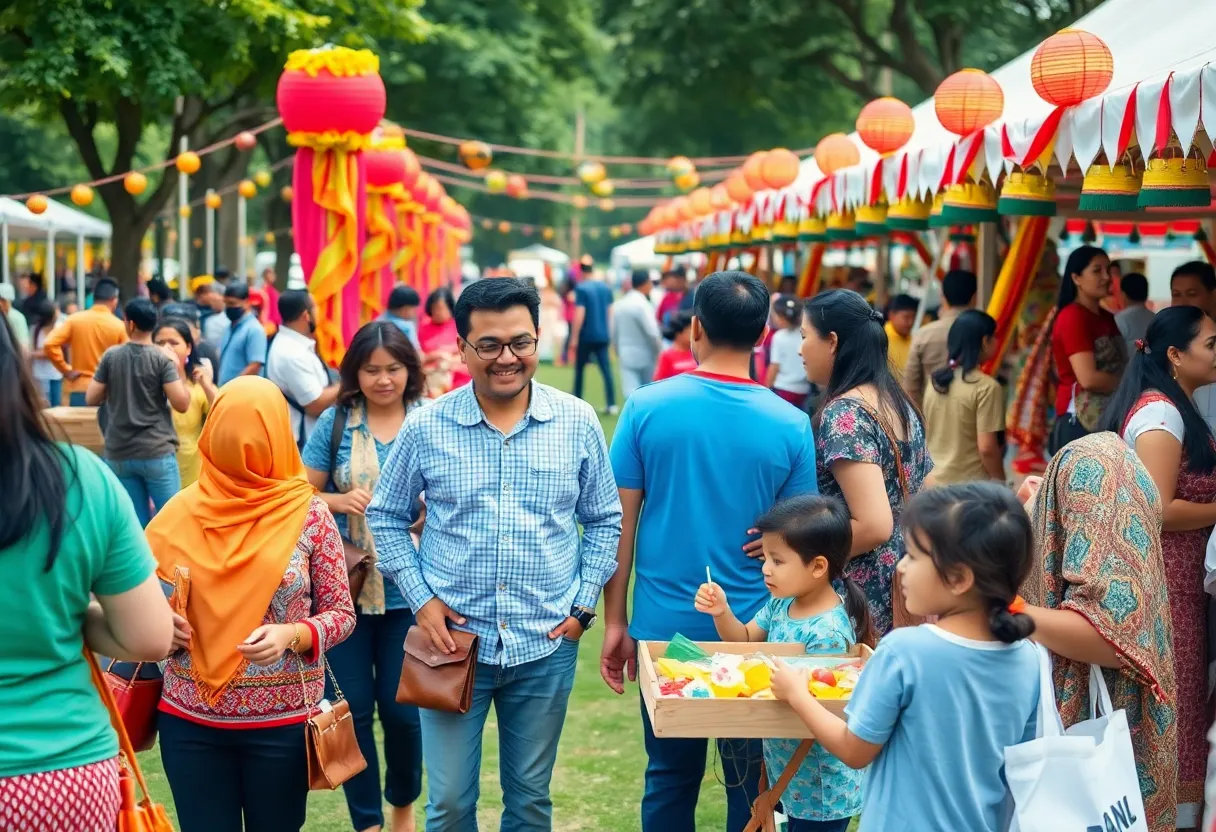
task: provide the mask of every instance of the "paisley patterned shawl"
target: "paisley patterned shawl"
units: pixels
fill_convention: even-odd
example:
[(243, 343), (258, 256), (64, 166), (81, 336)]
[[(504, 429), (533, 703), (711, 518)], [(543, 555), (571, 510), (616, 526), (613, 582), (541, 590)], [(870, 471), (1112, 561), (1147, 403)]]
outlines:
[[(1084, 616), (1117, 651), (1124, 665), (1120, 669), (1104, 671), (1115, 709), (1126, 710), (1151, 831), (1158, 832), (1175, 829), (1178, 754), (1173, 639), (1160, 535), (1162, 510), (1159, 493), (1144, 466), (1115, 433), (1092, 434), (1070, 443), (1051, 460), (1034, 504), (1033, 518), (1039, 550), (1037, 563), (1021, 592), (1029, 603), (1050, 608), (1071, 610)], [(1088, 666), (1055, 656), (1054, 681), (1061, 714), (1066, 727), (1089, 717)]]
[[(359, 402), (350, 407), (346, 428), (351, 434), (351, 453), (349, 466), (337, 466), (338, 470), (332, 473), (334, 483), (343, 494), (359, 487), (373, 493), (380, 474), (375, 440), (366, 424), (367, 420), (365, 404)], [(365, 614), (383, 614), (385, 609), (384, 580), (379, 568), (370, 568), (356, 604), (359, 611)], [(373, 538), (364, 516), (348, 514), (348, 538), (353, 544), (369, 554), (375, 559), (376, 552)]]

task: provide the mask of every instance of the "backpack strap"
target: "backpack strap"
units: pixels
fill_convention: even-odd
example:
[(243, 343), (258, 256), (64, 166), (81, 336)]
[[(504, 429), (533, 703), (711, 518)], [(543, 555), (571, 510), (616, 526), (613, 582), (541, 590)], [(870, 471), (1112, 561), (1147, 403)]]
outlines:
[(338, 453), (348, 419), (349, 413), (348, 408), (341, 406), (337, 406), (331, 433), (329, 449), (329, 482), (336, 488), (334, 477)]

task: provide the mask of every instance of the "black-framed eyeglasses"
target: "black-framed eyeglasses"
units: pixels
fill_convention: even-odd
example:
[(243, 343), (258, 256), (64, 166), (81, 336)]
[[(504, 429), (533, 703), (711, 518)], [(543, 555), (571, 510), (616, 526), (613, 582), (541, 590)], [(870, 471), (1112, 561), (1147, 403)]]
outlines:
[(470, 344), (479, 358), (485, 361), (497, 360), (501, 355), (504, 349), (509, 349), (512, 354), (519, 358), (529, 357), (536, 353), (538, 342), (535, 338), (526, 337), (515, 339), (508, 343), (488, 343)]

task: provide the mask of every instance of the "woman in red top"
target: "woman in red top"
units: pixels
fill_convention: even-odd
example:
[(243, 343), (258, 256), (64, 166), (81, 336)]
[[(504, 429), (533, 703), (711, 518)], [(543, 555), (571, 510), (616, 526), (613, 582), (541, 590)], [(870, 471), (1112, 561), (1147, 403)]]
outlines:
[(672, 342), (672, 346), (661, 353), (658, 360), (653, 380), (657, 381), (697, 369), (697, 362), (691, 350), (690, 341), (691, 311), (681, 310), (673, 314), (668, 325), (663, 332), (664, 338)]
[(1096, 429), (1107, 401), (1118, 385), (1127, 360), (1126, 347), (1112, 313), (1101, 307), (1101, 301), (1110, 294), (1109, 258), (1101, 248), (1083, 246), (1070, 253), (1061, 283), (1051, 338), (1053, 362), (1058, 384), (1055, 401), (1056, 421), (1049, 438), (1048, 452), (1053, 455), (1067, 443)]

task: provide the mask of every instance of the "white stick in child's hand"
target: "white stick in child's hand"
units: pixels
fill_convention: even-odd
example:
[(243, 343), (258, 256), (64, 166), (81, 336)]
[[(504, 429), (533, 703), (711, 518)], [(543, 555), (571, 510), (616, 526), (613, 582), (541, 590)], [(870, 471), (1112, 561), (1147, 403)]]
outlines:
[(709, 565), (706, 565), (706, 572), (707, 584), (710, 597), (712, 599), (714, 594), (713, 587), (713, 583)]

